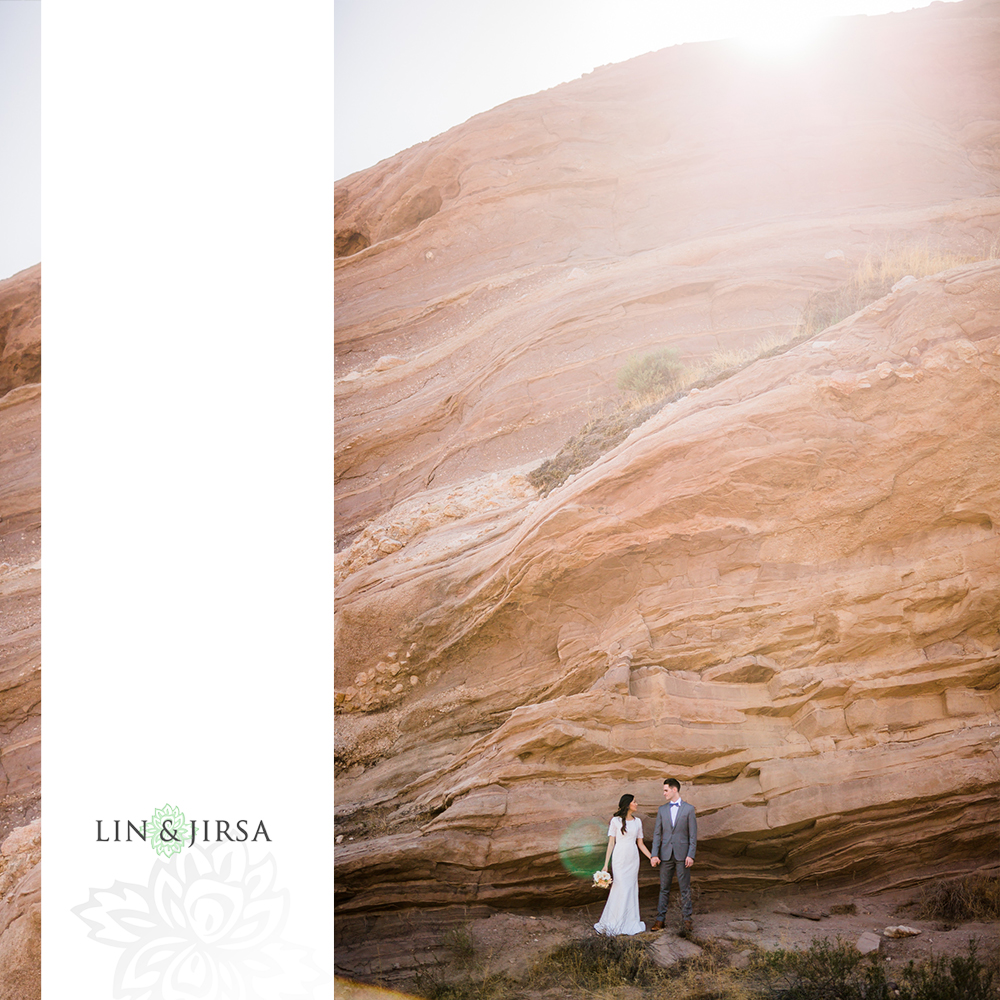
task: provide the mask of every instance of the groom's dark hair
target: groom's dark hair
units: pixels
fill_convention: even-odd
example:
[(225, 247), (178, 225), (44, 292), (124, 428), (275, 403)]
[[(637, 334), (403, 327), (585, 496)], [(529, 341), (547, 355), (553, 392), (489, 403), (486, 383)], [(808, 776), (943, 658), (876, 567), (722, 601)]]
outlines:
[(674, 788), (680, 791), (681, 786), (679, 781), (674, 778), (665, 778), (663, 784)]

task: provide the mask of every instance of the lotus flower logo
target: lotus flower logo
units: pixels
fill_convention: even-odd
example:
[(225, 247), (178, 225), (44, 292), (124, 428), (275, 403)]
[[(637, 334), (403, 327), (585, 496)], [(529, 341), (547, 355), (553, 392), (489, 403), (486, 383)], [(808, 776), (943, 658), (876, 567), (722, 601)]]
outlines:
[(167, 858), (180, 853), (183, 845), (183, 829), (186, 821), (183, 813), (176, 807), (165, 804), (162, 808), (156, 809), (150, 822), (151, 833), (150, 842), (153, 849), (156, 853)]
[(220, 844), (211, 849), (176, 850), (171, 861), (154, 863), (148, 885), (116, 883), (109, 889), (91, 891), (89, 900), (72, 910), (90, 927), (89, 938), (124, 950), (115, 970), (114, 997), (130, 1000), (190, 1000), (218, 997), (230, 1000), (284, 1000), (314, 996), (314, 987), (328, 979), (315, 967), (307, 950), (279, 940), (288, 912), (289, 891), (275, 889), (275, 862), (270, 854), (254, 866), (245, 847)]

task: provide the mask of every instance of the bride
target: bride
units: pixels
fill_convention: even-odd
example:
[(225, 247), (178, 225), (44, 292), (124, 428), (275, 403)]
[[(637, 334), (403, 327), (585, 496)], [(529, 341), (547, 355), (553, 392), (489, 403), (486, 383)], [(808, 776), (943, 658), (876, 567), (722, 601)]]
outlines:
[(634, 796), (626, 794), (620, 798), (618, 808), (609, 825), (609, 841), (602, 871), (607, 871), (609, 857), (613, 865), (613, 880), (608, 899), (599, 922), (594, 925), (596, 932), (607, 935), (624, 934), (632, 935), (645, 931), (645, 924), (640, 919), (638, 890), (639, 852), (651, 859), (651, 854), (644, 844), (641, 820), (635, 816), (636, 804)]

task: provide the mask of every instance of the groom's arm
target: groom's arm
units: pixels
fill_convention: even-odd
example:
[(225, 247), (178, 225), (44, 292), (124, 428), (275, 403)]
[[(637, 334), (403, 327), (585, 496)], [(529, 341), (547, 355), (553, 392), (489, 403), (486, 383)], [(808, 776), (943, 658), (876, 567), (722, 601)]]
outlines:
[(662, 816), (658, 809), (654, 828), (654, 832), (651, 851), (652, 857), (658, 857), (662, 836)]
[(688, 835), (689, 843), (687, 853), (687, 857), (693, 861), (695, 857), (697, 842), (697, 822), (695, 809), (691, 807), (688, 817)]

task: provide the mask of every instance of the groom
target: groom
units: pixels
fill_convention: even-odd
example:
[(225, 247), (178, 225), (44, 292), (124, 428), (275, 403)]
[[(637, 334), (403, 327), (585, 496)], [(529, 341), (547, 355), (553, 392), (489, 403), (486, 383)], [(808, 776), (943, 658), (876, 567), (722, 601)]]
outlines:
[(656, 919), (652, 926), (653, 931), (663, 929), (668, 906), (673, 877), (675, 870), (681, 895), (682, 913), (681, 933), (687, 935), (693, 932), (693, 911), (690, 882), (690, 868), (694, 862), (697, 840), (697, 821), (694, 807), (680, 799), (680, 782), (673, 778), (666, 778), (663, 789), (666, 803), (658, 809), (653, 836), (651, 865), (660, 867), (660, 891)]

